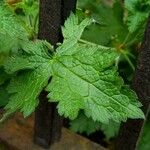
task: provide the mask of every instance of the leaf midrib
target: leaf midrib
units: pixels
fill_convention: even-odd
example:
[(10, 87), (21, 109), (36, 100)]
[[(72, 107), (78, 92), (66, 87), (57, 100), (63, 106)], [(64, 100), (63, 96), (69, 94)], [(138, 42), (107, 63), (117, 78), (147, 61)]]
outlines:
[[(101, 93), (105, 95), (109, 98), (113, 100), (111, 101), (113, 101), (122, 107), (126, 109), (127, 109), (127, 107), (126, 107), (118, 102), (116, 99), (114, 99), (111, 97), (106, 93), (102, 91), (95, 85), (91, 83), (77, 74), (71, 70), (65, 65), (60, 61), (57, 59), (58, 62), (64, 67), (72, 73), (83, 80), (84, 81), (88, 83), (89, 84), (90, 84), (100, 91)], [(128, 108), (130, 110), (132, 111), (132, 110)]]

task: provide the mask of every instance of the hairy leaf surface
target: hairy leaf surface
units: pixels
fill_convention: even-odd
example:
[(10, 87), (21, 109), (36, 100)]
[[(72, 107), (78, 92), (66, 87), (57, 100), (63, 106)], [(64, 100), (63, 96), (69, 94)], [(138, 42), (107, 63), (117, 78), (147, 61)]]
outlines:
[[(57, 106), (59, 114), (74, 120), (78, 115), (79, 111), (82, 109), (87, 117), (99, 122), (107, 124), (111, 121), (119, 122), (128, 120), (126, 118), (144, 118), (144, 115), (140, 108), (141, 104), (137, 100), (135, 93), (129, 89), (129, 87), (124, 85), (122, 78), (118, 75), (118, 69), (116, 65), (116, 60), (118, 59), (119, 55), (116, 49), (102, 46), (80, 39), (85, 28), (92, 23), (91, 19), (86, 19), (79, 23), (78, 17), (73, 14), (72, 13), (62, 29), (64, 38), (64, 42), (57, 48), (55, 54), (52, 46), (44, 41), (36, 41), (32, 42), (24, 41), (21, 45), (21, 49), (18, 53), (11, 56), (5, 64), (5, 68), (8, 73), (17, 75), (12, 80), (8, 90), (11, 95), (9, 103), (6, 107), (7, 113), (11, 113), (20, 110), (26, 116), (30, 115), (38, 104), (38, 97), (43, 88), (47, 86), (46, 90), (49, 92), (48, 97), (50, 102), (58, 102), (58, 106)], [(52, 75), (52, 81), (48, 84), (48, 81)]]
[(90, 134), (100, 130), (105, 134), (107, 140), (109, 140), (111, 138), (115, 137), (118, 133), (120, 127), (120, 123), (112, 122), (114, 121), (109, 121), (109, 123), (107, 124), (103, 124), (99, 122), (96, 121), (96, 122), (92, 120), (93, 119), (87, 117), (82, 113), (80, 113), (78, 117), (74, 120), (73, 119), (70, 123), (70, 129), (75, 132), (82, 133), (86, 133), (87, 135), (91, 135)]
[(0, 20), (1, 18), (0, 25), (0, 52), (8, 51), (9, 50), (15, 47), (19, 47), (17, 46), (23, 41), (29, 40), (28, 39), (27, 37), (28, 35), (22, 25), (13, 13), (8, 7), (3, 4), (1, 4), (0, 9)]
[(42, 41), (35, 41), (37, 42), (33, 42), (25, 43), (22, 47), (24, 51), (23, 52), (24, 54), (20, 56), (14, 56), (10, 58), (5, 67), (7, 72), (9, 73), (13, 73), (22, 70), (27, 69), (26, 71), (22, 71), (17, 73), (17, 76), (13, 78), (8, 88), (8, 90), (11, 95), (10, 100), (7, 106), (6, 107), (7, 113), (14, 112), (18, 110), (19, 110), (23, 113), (25, 117), (31, 114), (35, 109), (38, 104), (38, 96), (44, 87), (46, 86), (51, 75), (51, 59), (50, 55), (47, 54), (49, 48), (47, 47), (47, 43)]
[(128, 11), (128, 28), (131, 33), (136, 31), (137, 29), (142, 28), (143, 28), (148, 17), (149, 13), (150, 5), (150, 1), (148, 0), (125, 0), (125, 6)]
[(70, 129), (75, 132), (82, 133), (87, 133), (85, 134), (90, 135), (92, 133), (97, 132), (95, 131), (100, 130), (100, 124), (99, 122), (95, 122), (90, 118), (86, 117), (83, 113), (80, 113), (78, 117), (79, 118), (75, 118), (77, 119), (71, 121), (70, 124)]
[(61, 115), (65, 115), (65, 117), (69, 117), (72, 119), (76, 118), (80, 109), (84, 109), (85, 113), (88, 117), (92, 117), (95, 121), (99, 121), (104, 123), (108, 123), (110, 119), (111, 120), (120, 121), (125, 121), (128, 117), (133, 118), (143, 117), (142, 111), (137, 107), (136, 103), (132, 104), (130, 98), (122, 91), (123, 87), (123, 83), (122, 79), (118, 76), (117, 69), (114, 65), (115, 59), (119, 56), (114, 51), (110, 50), (106, 51), (97, 47), (89, 46), (80, 44), (75, 46), (71, 48), (74, 52), (73, 54), (69, 55), (56, 56), (52, 64), (53, 76), (52, 82), (47, 88), (50, 92), (49, 97), (54, 100), (59, 102), (58, 106), (58, 110)]
[[(141, 105), (136, 101), (136, 97), (134, 97), (134, 104), (128, 94), (124, 92), (123, 80), (119, 76), (115, 65), (115, 61), (119, 56), (117, 52), (111, 49), (104, 49), (97, 45), (91, 44), (87, 42), (86, 44), (80, 43), (80, 39), (72, 42), (68, 41), (70, 40), (65, 39), (63, 44), (57, 49), (57, 52), (53, 59), (52, 68), (52, 82), (48, 85), (47, 90), (50, 92), (48, 96), (51, 101), (59, 102), (58, 106), (58, 110), (59, 114), (74, 120), (78, 115), (79, 110), (83, 109), (87, 117), (91, 117), (95, 121), (99, 121), (103, 123), (108, 123), (110, 119), (117, 122), (124, 121), (128, 118), (143, 118), (144, 116), (142, 112), (139, 108)], [(74, 35), (76, 35), (76, 31), (80, 36), (81, 34), (77, 29), (72, 32), (72, 27), (66, 25), (67, 34), (71, 33), (70, 39), (73, 39)], [(78, 20), (72, 19), (72, 15), (68, 21), (70, 25), (74, 26), (74, 22)], [(62, 32), (65, 33), (64, 37), (68, 37), (66, 33)], [(132, 93), (127, 87), (124, 87)], [(83, 22), (78, 25), (80, 27)], [(83, 33), (83, 30), (79, 31)]]

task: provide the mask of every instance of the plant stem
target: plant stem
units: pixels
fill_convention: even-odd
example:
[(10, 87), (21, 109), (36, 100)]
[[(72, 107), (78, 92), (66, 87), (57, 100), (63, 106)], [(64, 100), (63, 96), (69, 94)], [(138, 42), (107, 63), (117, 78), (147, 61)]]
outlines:
[(1, 124), (5, 121), (11, 116), (13, 115), (11, 114), (15, 112), (10, 112), (5, 114), (4, 114), (2, 118), (0, 120), (0, 124)]
[(121, 53), (124, 55), (124, 59), (125, 58), (132, 69), (134, 72), (135, 70), (135, 68), (133, 64), (126, 53), (124, 52)]
[(97, 43), (93, 43), (82, 39), (79, 39), (78, 41), (85, 44), (98, 47), (98, 48), (106, 50), (111, 50), (109, 49), (115, 50), (115, 48), (108, 47), (96, 44)]
[(30, 14), (28, 17), (29, 19), (29, 23), (31, 27), (33, 27), (32, 18), (32, 16)]
[(38, 21), (39, 13), (37, 13), (35, 18), (34, 21), (34, 27), (33, 25), (34, 29), (35, 34), (36, 32), (36, 26)]
[(125, 38), (122, 44), (120, 45), (125, 46), (126, 44), (126, 43), (128, 40), (131, 34), (130, 31)]

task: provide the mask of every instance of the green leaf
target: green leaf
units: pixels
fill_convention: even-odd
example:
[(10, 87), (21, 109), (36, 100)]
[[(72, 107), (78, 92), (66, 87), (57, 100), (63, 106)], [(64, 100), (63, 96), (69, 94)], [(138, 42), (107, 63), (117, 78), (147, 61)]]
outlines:
[[(83, 34), (83, 39), (85, 39), (89, 41), (94, 42), (98, 44), (107, 45), (111, 43), (113, 41), (122, 43), (127, 33), (128, 33), (127, 28), (123, 21), (123, 14), (124, 14), (122, 2), (118, 0), (114, 2), (115, 3), (110, 2), (112, 5), (110, 5), (106, 4), (106, 1), (88, 0), (86, 0), (86, 2), (81, 1), (83, 0), (79, 0), (78, 3), (78, 7), (82, 9), (84, 11), (85, 16), (92, 17), (95, 22), (95, 24), (91, 25)], [(85, 14), (86, 12), (90, 12), (87, 14)]]
[(29, 40), (28, 39), (27, 37), (28, 35), (22, 25), (10, 9), (6, 6), (2, 4), (1, 3), (0, 10), (0, 19), (1, 17), (0, 26), (0, 52), (9, 51), (11, 49), (19, 46), (20, 42), (25, 41)]
[(127, 17), (128, 24), (127, 22), (128, 26), (129, 32), (132, 32), (130, 33), (137, 31), (135, 30), (139, 30), (144, 27), (147, 21), (149, 13), (150, 6), (150, 2), (147, 0), (125, 0), (125, 7), (128, 11), (128, 19)]
[(101, 129), (104, 133), (105, 135), (107, 140), (111, 139), (112, 138), (113, 138), (118, 135), (119, 130), (120, 126), (120, 123), (114, 122), (115, 121), (110, 121), (109, 124), (101, 124), (100, 130)]
[(31, 69), (35, 69), (40, 68), (41, 70), (43, 66), (49, 65), (51, 56), (48, 52), (51, 48), (52, 51), (53, 49), (49, 43), (45, 41), (42, 41), (38, 40), (34, 42), (24, 42), (20, 45), (22, 45), (23, 52), (20, 52), (11, 56), (5, 63), (5, 70), (10, 74), (11, 74), (19, 70)]
[[(134, 104), (132, 103), (128, 94), (124, 92), (124, 86), (123, 80), (119, 76), (115, 64), (115, 60), (119, 57), (118, 53), (114, 50), (110, 48), (105, 49), (102, 47), (88, 42), (82, 43), (79, 39), (75, 41), (71, 42), (65, 39), (63, 44), (58, 48), (56, 53), (53, 59), (52, 66), (52, 79), (51, 83), (47, 87), (47, 91), (51, 92), (48, 94), (49, 101), (58, 102), (58, 110), (59, 114), (74, 120), (78, 115), (79, 110), (84, 110), (87, 117), (91, 117), (95, 121), (97, 121), (108, 124), (109, 120), (116, 121), (114, 122), (126, 121), (127, 118), (144, 118), (144, 114), (139, 108), (139, 103), (135, 101), (137, 101), (137, 97), (134, 97)], [(72, 15), (67, 22), (71, 22), (70, 25), (74, 26), (75, 19), (76, 18), (72, 19)], [(76, 34), (76, 30), (74, 30), (74, 34), (71, 33), (70, 39), (73, 39)], [(73, 27), (71, 27), (68, 25), (65, 30), (72, 30)], [(66, 38), (68, 37), (65, 31), (64, 33)], [(82, 34), (78, 32), (78, 36)], [(77, 26), (81, 26), (82, 22), (81, 23)], [(125, 88), (129, 91), (128, 87)]]
[(38, 26), (39, 10), (39, 1), (37, 0), (22, 0), (16, 3), (11, 7), (17, 15), (17, 16), (21, 21), (25, 22), (25, 25), (27, 29), (30, 34), (30, 37), (31, 39), (35, 37), (37, 35), (35, 35), (38, 31)]
[(137, 13), (133, 15), (129, 15), (128, 21), (129, 31), (131, 32), (135, 32), (142, 24), (142, 27), (144, 23), (145, 24), (147, 20), (148, 16), (148, 14), (142, 13)]
[[(35, 109), (38, 104), (38, 97), (40, 93), (47, 84), (49, 79), (51, 75), (51, 57), (46, 53), (49, 49), (49, 47), (47, 47), (47, 42), (41, 41), (35, 41), (37, 42), (33, 42), (25, 43), (23, 47), (23, 53), (22, 57), (18, 57), (18, 56), (10, 58), (10, 59), (5, 67), (7, 72), (9, 73), (13, 73), (21, 70), (28, 69), (30, 69), (24, 71), (18, 72), (17, 76), (13, 78), (8, 88), (8, 90), (11, 95), (10, 100), (6, 107), (5, 106), (6, 112), (6, 114), (12, 113), (19, 110), (23, 113), (25, 117), (29, 116)], [(26, 62), (26, 64), (25, 64), (21, 62)]]
[(4, 71), (4, 68), (0, 67), (0, 85), (4, 84), (4, 82), (8, 80), (11, 76)]
[(109, 122), (109, 119), (121, 121), (125, 121), (129, 117), (133, 118), (138, 116), (142, 117), (143, 115), (142, 111), (135, 106), (130, 103), (130, 99), (125, 95), (121, 93), (121, 86), (123, 85), (122, 80), (118, 77), (117, 70), (113, 65), (113, 61), (114, 62), (117, 55), (114, 51), (107, 51), (94, 47), (82, 45), (76, 47), (72, 47), (72, 50), (76, 49), (78, 51), (72, 55), (56, 57), (52, 65), (53, 71), (53, 77), (52, 82), (47, 89), (52, 92), (48, 95), (54, 100), (59, 101), (58, 110), (61, 115), (63, 114), (67, 117), (70, 117), (72, 119), (76, 118), (79, 110), (84, 109), (87, 116), (92, 117), (95, 121), (99, 121), (105, 123)]
[(107, 140), (109, 140), (111, 138), (115, 137), (118, 133), (120, 126), (120, 124), (115, 122), (111, 121), (107, 124), (103, 124), (99, 122), (96, 121), (95, 123), (92, 119), (93, 118), (89, 118), (87, 117), (82, 113), (80, 113), (78, 117), (74, 120), (70, 121), (70, 129), (75, 132), (82, 133), (86, 133), (87, 135), (91, 135), (90, 134), (100, 130), (104, 132), (105, 135)]
[(70, 129), (75, 132), (82, 133), (87, 133), (85, 134), (90, 135), (92, 133), (97, 132), (95, 131), (100, 130), (100, 124), (99, 122), (95, 122), (90, 118), (86, 117), (83, 113), (80, 113), (78, 117), (79, 118), (75, 118), (77, 119), (71, 121), (70, 124)]
[[(129, 87), (125, 86), (122, 79), (117, 72), (116, 60), (118, 59), (119, 55), (115, 49), (95, 44), (81, 39), (82, 34), (87, 25), (91, 23), (91, 19), (86, 19), (81, 22), (78, 21), (78, 17), (72, 14), (71, 15), (63, 27), (64, 41), (56, 50), (55, 54), (52, 46), (46, 42), (42, 41), (38, 41), (30, 42), (24, 41), (20, 46), (22, 50), (19, 50), (17, 54), (15, 54), (9, 58), (5, 65), (6, 73), (15, 74), (17, 75), (12, 80), (8, 90), (11, 95), (10, 100), (6, 108), (6, 114), (8, 114), (19, 110), (23, 113), (25, 117), (31, 114), (35, 109), (38, 104), (38, 97), (43, 88), (47, 86), (46, 90), (50, 92), (48, 95), (50, 102), (58, 102), (58, 111), (60, 115), (74, 119), (78, 116), (79, 111), (82, 109), (87, 117), (102, 123), (108, 124), (110, 120), (116, 122), (125, 121), (129, 118), (144, 118), (144, 115), (140, 108), (141, 104), (137, 100), (137, 98), (133, 91), (130, 90)], [(52, 75), (52, 81), (48, 85), (48, 81)]]
[(74, 15), (72, 12), (70, 16), (66, 21), (64, 25), (64, 27), (62, 27), (62, 31), (64, 39), (64, 41), (62, 45), (56, 49), (57, 53), (62, 53), (66, 54), (71, 52), (72, 54), (72, 50), (70, 48), (80, 39), (85, 28), (92, 23), (92, 20), (90, 19), (86, 19), (84, 20), (80, 23), (77, 15)]
[(0, 86), (0, 107), (2, 107), (6, 106), (7, 102), (8, 104), (9, 98), (9, 94), (7, 90), (7, 85), (9, 84), (4, 84)]
[(16, 48), (16, 44), (15, 46), (16, 40), (14, 44), (14, 40), (11, 38), (13, 37), (11, 37), (7, 34), (0, 33), (0, 52), (1, 54), (0, 55), (4, 55), (2, 53), (8, 54), (9, 50), (13, 49), (12, 48), (12, 47)]
[(36, 15), (37, 13), (38, 15), (39, 8), (38, 10), (39, 6), (38, 8), (39, 4), (38, 6), (39, 2), (36, 0), (23, 0), (15, 4), (15, 9), (19, 9), (17, 8), (22, 9), (26, 16), (28, 15), (32, 15), (32, 17)]
[(77, 15), (75, 15), (72, 13), (69, 18), (68, 21), (67, 19), (64, 25), (64, 27), (62, 27), (63, 37), (66, 39), (71, 39), (69, 38), (77, 40), (80, 39), (85, 28), (86, 27), (92, 23), (92, 20), (87, 18), (88, 19), (84, 19), (79, 25), (79, 20)]

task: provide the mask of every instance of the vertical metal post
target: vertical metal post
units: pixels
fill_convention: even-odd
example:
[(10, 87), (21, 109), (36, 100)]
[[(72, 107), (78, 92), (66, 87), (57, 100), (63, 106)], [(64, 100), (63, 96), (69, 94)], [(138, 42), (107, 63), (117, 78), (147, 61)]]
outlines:
[(62, 16), (63, 22), (62, 20), (63, 24), (65, 19), (66, 20), (68, 16), (69, 16), (71, 11), (74, 12), (75, 12), (76, 8), (76, 6), (77, 0), (62, 0)]
[[(55, 46), (57, 42), (61, 42), (63, 39), (61, 32), (61, 25), (63, 25), (65, 20), (69, 15), (71, 11), (75, 12), (76, 4), (76, 0), (40, 0), (39, 30), (38, 37), (39, 39), (43, 39), (48, 41)], [(61, 135), (61, 130), (63, 122), (61, 117), (58, 114), (56, 108), (57, 103), (49, 103), (46, 97), (48, 95), (47, 94), (44, 90), (40, 95), (39, 97), (40, 103), (35, 113), (35, 129), (34, 142), (46, 148), (47, 148), (52, 144), (60, 139)]]
[[(146, 116), (146, 118), (149, 111), (150, 101), (150, 16), (148, 22), (146, 29), (143, 44), (142, 42), (141, 50), (139, 55), (139, 59), (133, 82), (133, 88), (137, 94), (139, 98), (139, 99), (143, 105), (142, 110)], [(116, 141), (115, 148), (115, 150), (135, 150), (137, 147), (139, 138), (145, 121), (140, 119), (136, 119), (138, 120), (129, 120), (124, 124), (122, 126), (120, 130), (120, 133)]]

